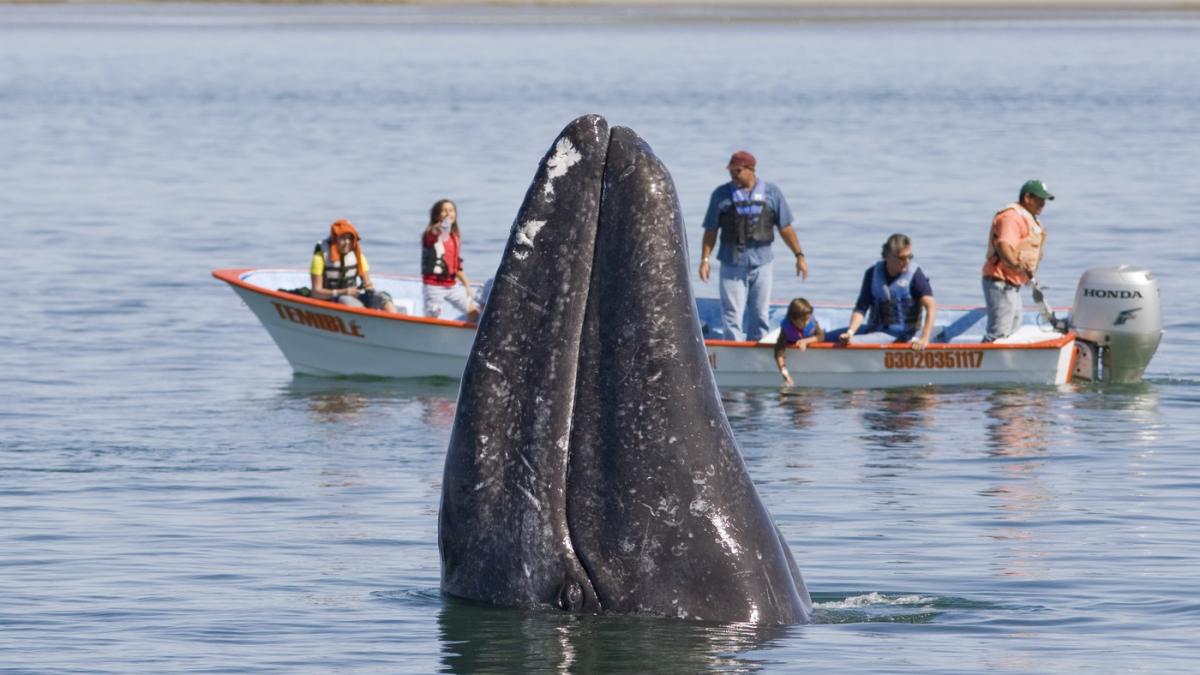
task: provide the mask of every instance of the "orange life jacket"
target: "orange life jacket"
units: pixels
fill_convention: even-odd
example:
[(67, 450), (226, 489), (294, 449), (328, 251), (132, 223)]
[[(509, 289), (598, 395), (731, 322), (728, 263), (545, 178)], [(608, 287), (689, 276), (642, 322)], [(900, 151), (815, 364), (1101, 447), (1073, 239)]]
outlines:
[[(1027, 268), (1035, 272), (1040, 261), (1046, 233), (1043, 227), (1034, 215), (1018, 203), (1011, 203), (996, 213), (988, 237), (986, 257), (982, 272), (984, 277), (1000, 279), (1018, 286), (1029, 283), (1031, 275), (1023, 270)], [(1022, 239), (1019, 243), (1016, 250), (1021, 269), (1014, 268), (1003, 262), (996, 248), (995, 239), (995, 219), (1009, 210), (1013, 210), (1022, 217), (1025, 226)]]

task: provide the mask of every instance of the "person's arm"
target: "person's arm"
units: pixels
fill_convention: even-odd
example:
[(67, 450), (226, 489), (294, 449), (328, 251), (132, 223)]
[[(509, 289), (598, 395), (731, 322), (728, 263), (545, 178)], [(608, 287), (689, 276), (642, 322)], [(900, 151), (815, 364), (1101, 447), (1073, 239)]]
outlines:
[(466, 275), (464, 270), (460, 268), (456, 273), (456, 277), (463, 285), (466, 291), (468, 302), (468, 315), (477, 310), (477, 305), (474, 300), (473, 294), (471, 290), (470, 283)]
[[(363, 290), (369, 292), (374, 292), (374, 286), (371, 280), (369, 273), (370, 266), (365, 255), (360, 248), (358, 251), (358, 276), (360, 280), (360, 284)], [(358, 289), (349, 289), (349, 293), (357, 297), (359, 292)]]
[[(467, 314), (469, 322), (474, 323), (478, 320), (479, 310), (477, 305), (474, 300), (474, 295), (471, 289), (469, 280), (462, 265), (463, 261), (461, 255), (457, 255), (458, 268), (454, 275), (463, 286), (467, 297)], [(452, 235), (455, 240), (456, 246), (456, 251), (461, 251), (461, 241), (456, 236)]]
[(1011, 210), (998, 215), (992, 233), (995, 252), (1002, 264), (1018, 272), (1032, 274), (1032, 270), (1021, 262), (1017, 249), (1023, 237), (1022, 233), (1023, 220), (1021, 216)]
[(854, 334), (862, 324), (865, 318), (865, 314), (856, 309), (852, 314), (848, 328), (839, 337), (839, 341), (844, 345), (850, 345)]
[(323, 286), (323, 276), (314, 274), (311, 277), (311, 297), (318, 299), (331, 300), (335, 298), (332, 291), (327, 290)]
[(702, 241), (701, 260), (699, 267), (699, 274), (701, 281), (707, 282), (711, 271), (710, 257), (717, 240), (717, 229), (707, 229), (704, 233)]
[(825, 341), (825, 330), (818, 324), (815, 329), (814, 334), (800, 341), (805, 346), (814, 343)]
[(994, 247), (1001, 263), (1015, 270), (1022, 272), (1026, 272), (1020, 262), (1018, 254), (1015, 246), (1005, 241), (997, 240)]
[(808, 276), (808, 268), (805, 256), (797, 237), (795, 230), (791, 224), (787, 224), (780, 228), (780, 234), (785, 243), (792, 252), (795, 257), (795, 264), (796, 274), (806, 280)]
[(792, 252), (795, 257), (795, 267), (797, 276), (801, 276), (803, 280), (807, 280), (808, 272), (808, 265), (793, 226), (794, 218), (786, 198), (778, 187), (771, 183), (767, 183), (766, 192), (768, 201), (773, 203), (773, 207), (777, 217), (781, 237)]
[(782, 329), (781, 329), (774, 348), (775, 361), (778, 369), (786, 385), (791, 386), (793, 381), (786, 366), (785, 357), (785, 351), (787, 346), (787, 342)]
[(872, 298), (871, 284), (873, 273), (873, 268), (868, 268), (864, 273), (860, 289), (850, 321), (849, 325), (845, 332), (839, 337), (839, 341), (844, 345), (850, 344), (854, 334), (857, 330), (864, 323), (866, 314), (870, 307)]
[(723, 195), (727, 193), (728, 187), (724, 185), (715, 189), (711, 195), (702, 225), (704, 232), (702, 240), (701, 260), (699, 267), (699, 275), (702, 282), (707, 282), (709, 278), (711, 269), (710, 257), (716, 245), (719, 227), (720, 203)]
[(311, 288), (310, 297), (325, 300), (336, 300), (337, 295), (335, 291), (324, 288), (323, 282), (324, 274), (324, 258), (319, 245), (310, 264), (310, 284)]
[(923, 350), (929, 343), (932, 337), (936, 312), (936, 303), (933, 295), (925, 295), (920, 298), (920, 302), (924, 309), (924, 321), (922, 330), (920, 336), (912, 342), (912, 348), (916, 350)]

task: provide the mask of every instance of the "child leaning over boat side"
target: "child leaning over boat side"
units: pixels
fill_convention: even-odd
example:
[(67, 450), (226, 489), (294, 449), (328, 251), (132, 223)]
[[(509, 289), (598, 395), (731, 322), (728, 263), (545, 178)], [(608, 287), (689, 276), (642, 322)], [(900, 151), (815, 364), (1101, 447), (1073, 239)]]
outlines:
[(792, 386), (794, 382), (786, 366), (785, 357), (785, 349), (790, 345), (794, 344), (803, 352), (810, 343), (824, 341), (825, 333), (813, 316), (813, 308), (810, 302), (800, 296), (790, 302), (786, 316), (782, 322), (774, 350), (775, 361), (786, 385)]

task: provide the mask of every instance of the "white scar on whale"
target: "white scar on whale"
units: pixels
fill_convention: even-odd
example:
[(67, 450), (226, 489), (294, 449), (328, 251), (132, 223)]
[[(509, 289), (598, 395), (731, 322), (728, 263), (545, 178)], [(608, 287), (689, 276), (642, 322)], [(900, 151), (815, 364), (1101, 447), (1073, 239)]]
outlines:
[(553, 181), (565, 175), (568, 169), (580, 161), (583, 157), (568, 138), (562, 138), (555, 144), (555, 154), (546, 161), (547, 172), (547, 181), (544, 188), (544, 195), (548, 198), (554, 195)]
[[(521, 224), (517, 230), (515, 240), (515, 244), (529, 247), (530, 249), (534, 248), (534, 240), (539, 232), (546, 223), (546, 220), (532, 220)], [(529, 251), (514, 249), (513, 254), (518, 260), (523, 260), (529, 255)]]

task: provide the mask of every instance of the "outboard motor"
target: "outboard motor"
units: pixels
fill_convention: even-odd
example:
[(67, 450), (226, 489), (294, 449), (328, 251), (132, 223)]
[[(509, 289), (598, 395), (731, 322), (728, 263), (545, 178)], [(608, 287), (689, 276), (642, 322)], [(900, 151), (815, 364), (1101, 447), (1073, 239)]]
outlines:
[(1144, 370), (1155, 353), (1163, 332), (1160, 292), (1156, 281), (1148, 270), (1121, 265), (1115, 268), (1092, 268), (1083, 274), (1078, 284), (1072, 309), (1070, 326), (1078, 335), (1077, 346), (1079, 351), (1074, 373), (1075, 377), (1106, 383), (1127, 383), (1140, 381)]

